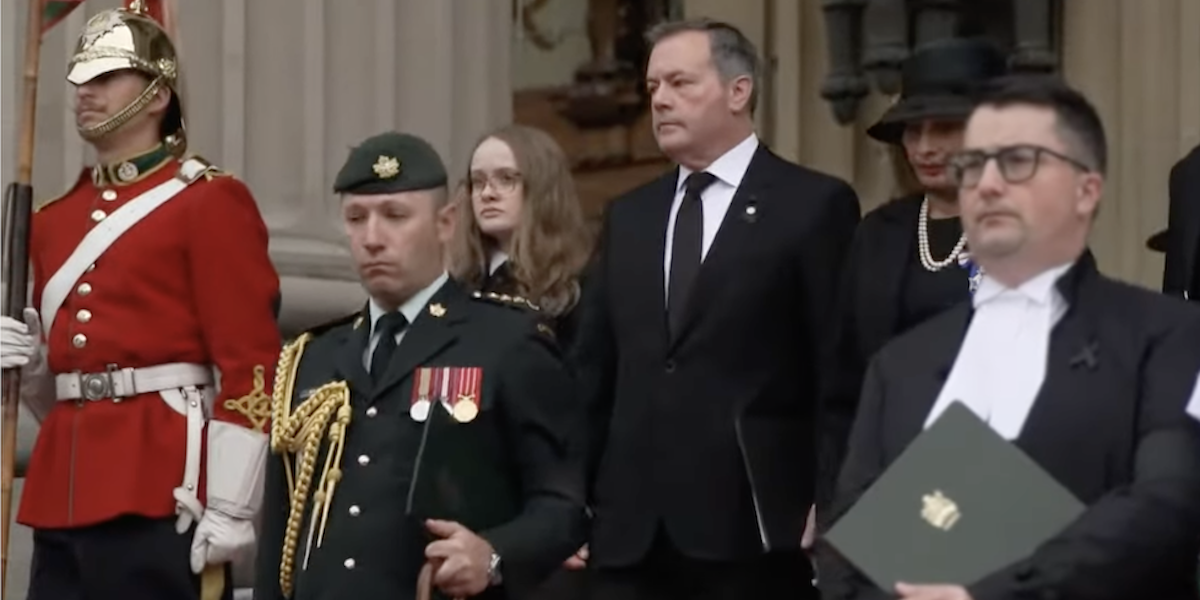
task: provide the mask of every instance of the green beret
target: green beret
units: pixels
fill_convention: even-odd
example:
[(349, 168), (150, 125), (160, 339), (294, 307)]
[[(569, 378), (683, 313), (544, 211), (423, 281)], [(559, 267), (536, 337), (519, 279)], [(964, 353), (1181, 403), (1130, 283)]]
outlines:
[(368, 138), (351, 150), (348, 158), (335, 179), (334, 192), (340, 194), (385, 194), (437, 188), (447, 185), (446, 169), (436, 150), (426, 140), (413, 135), (394, 132), (388, 132)]

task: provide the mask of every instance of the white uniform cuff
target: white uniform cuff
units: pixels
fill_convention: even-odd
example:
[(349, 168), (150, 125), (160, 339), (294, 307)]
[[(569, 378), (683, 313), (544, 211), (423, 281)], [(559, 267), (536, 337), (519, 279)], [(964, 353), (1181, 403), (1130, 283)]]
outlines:
[(263, 483), (268, 445), (268, 438), (264, 433), (221, 421), (212, 420), (208, 422), (207, 507), (236, 518), (250, 519), (256, 515), (261, 505)]

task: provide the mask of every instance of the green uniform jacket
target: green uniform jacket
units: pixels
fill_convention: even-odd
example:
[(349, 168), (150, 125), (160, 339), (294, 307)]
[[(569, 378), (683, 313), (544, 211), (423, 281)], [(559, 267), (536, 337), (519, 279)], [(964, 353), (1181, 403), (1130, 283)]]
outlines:
[[(409, 416), (415, 374), (420, 367), (477, 367), (482, 370), (480, 412), (470, 424), (486, 442), (475, 447), (472, 466), (504, 474), (522, 498), (520, 513), (507, 523), (476, 532), (489, 541), (501, 558), (502, 585), (490, 588), (482, 598), (511, 598), (551, 573), (585, 541), (586, 519), (582, 496), (582, 468), (571, 459), (567, 443), (575, 437), (580, 415), (573, 382), (562, 365), (551, 330), (537, 324), (536, 313), (505, 297), (473, 297), (449, 279), (408, 327), (376, 390), (363, 364), (371, 326), (365, 311), (306, 333), (284, 349), (278, 370), (272, 428), (273, 455), (268, 460), (254, 596), (256, 600), (407, 599), (415, 596), (417, 574), (424, 561), (424, 547), (430, 540), (422, 524), (406, 515), (406, 503), (425, 424)], [(320, 449), (316, 456), (301, 518), (292, 517), (291, 595), (280, 584), (292, 502), (286, 458), (296, 482), (298, 447), (281, 453), (282, 440), (301, 437), (286, 422), (309, 396), (326, 384), (342, 382), (350, 392), (341, 458), (331, 463), (342, 472), (333, 493), (319, 546), (315, 535), (307, 552), (312, 508), (330, 446), (328, 425), (319, 427)], [(336, 407), (328, 420), (336, 426)]]

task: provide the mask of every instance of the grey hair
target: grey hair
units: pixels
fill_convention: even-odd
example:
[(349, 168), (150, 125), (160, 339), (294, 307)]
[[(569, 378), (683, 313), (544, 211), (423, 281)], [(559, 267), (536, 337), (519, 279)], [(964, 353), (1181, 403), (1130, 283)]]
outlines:
[(711, 60), (723, 81), (728, 82), (743, 75), (751, 79), (751, 92), (749, 103), (751, 114), (757, 109), (762, 69), (762, 65), (756, 46), (739, 29), (728, 23), (704, 17), (690, 19), (659, 22), (646, 33), (646, 40), (653, 47), (663, 40), (685, 32), (702, 32), (709, 36)]

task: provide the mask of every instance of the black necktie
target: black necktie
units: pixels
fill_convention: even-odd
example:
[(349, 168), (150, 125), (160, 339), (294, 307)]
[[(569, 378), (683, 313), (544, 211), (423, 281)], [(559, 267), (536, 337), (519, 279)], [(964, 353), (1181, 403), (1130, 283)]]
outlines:
[(673, 238), (667, 308), (669, 329), (672, 337), (678, 335), (682, 325), (682, 320), (686, 312), (686, 305), (701, 263), (703, 227), (703, 213), (700, 194), (715, 181), (716, 177), (708, 172), (697, 172), (688, 176), (685, 185), (685, 193), (676, 217)]
[(380, 337), (371, 358), (370, 375), (373, 382), (377, 384), (385, 372), (397, 347), (395, 338), (408, 324), (406, 317), (401, 313), (397, 311), (387, 313), (380, 317), (375, 327), (380, 333)]

